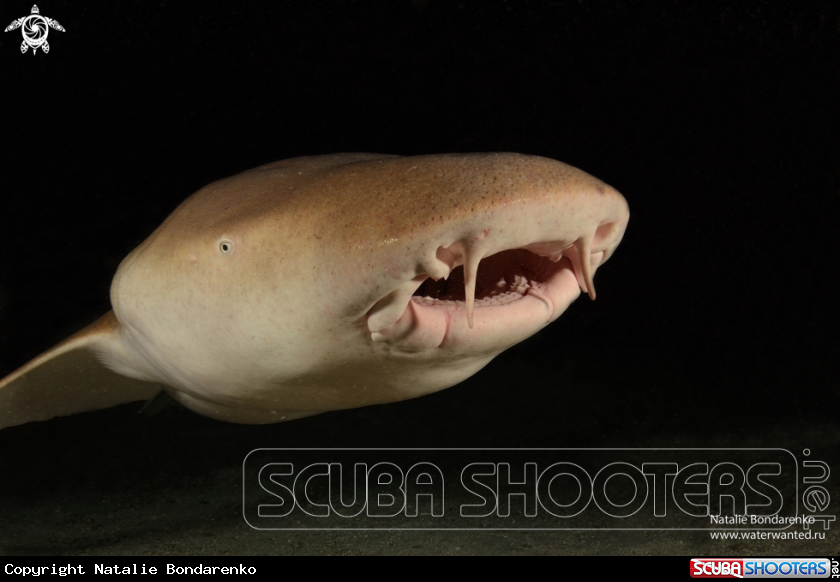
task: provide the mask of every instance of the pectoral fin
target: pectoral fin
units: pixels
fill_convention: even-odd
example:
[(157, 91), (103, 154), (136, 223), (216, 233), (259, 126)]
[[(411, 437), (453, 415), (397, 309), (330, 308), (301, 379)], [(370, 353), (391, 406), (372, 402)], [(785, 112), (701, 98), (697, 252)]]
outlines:
[(109, 312), (94, 323), (42, 354), (0, 381), (0, 428), (88, 411), (102, 409), (134, 401), (151, 399), (162, 389), (160, 384), (130, 378), (113, 372), (101, 362), (110, 353), (119, 351), (119, 323), (113, 313)]

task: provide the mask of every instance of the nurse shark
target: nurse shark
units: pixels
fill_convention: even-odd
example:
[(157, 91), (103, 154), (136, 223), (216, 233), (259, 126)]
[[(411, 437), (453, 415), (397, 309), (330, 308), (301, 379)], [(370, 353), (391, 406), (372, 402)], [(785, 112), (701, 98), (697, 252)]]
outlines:
[(548, 158), (509, 153), (432, 155), (408, 157), (358, 153), (295, 158), (272, 163), (208, 185), (188, 198), (141, 244), (122, 261), (111, 285), (111, 311), (0, 381), (0, 428), (153, 398), (163, 391), (186, 407), (205, 416), (236, 423), (273, 423), (330, 411), (410, 399), (451, 387), (479, 371), (496, 355), (553, 322), (583, 292), (595, 299), (594, 272), (611, 256), (622, 239), (629, 217), (628, 204), (616, 190), (578, 169)]

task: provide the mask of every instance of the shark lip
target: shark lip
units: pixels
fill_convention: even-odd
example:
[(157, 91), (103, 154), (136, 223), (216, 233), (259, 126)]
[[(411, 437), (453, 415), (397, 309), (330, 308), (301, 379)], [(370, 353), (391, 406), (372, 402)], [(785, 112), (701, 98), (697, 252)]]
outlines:
[[(374, 342), (383, 342), (401, 352), (422, 352), (435, 349), (450, 349), (462, 355), (476, 355), (502, 350), (525, 339), (560, 316), (581, 293), (589, 290), (576, 247), (547, 243), (503, 251), (482, 259), (476, 273), (474, 303), (474, 322), (469, 322), (463, 266), (454, 268), (446, 279), (418, 278), (416, 290), (407, 301), (402, 316), (393, 324), (373, 332), (371, 336)], [(589, 254), (590, 271), (594, 271), (604, 258), (603, 251)]]

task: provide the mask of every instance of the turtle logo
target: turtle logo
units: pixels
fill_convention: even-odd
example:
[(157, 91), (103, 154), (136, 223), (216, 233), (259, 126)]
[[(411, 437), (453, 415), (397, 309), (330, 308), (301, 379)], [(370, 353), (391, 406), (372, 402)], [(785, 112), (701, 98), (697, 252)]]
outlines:
[(49, 27), (62, 32), (66, 31), (57, 21), (40, 15), (37, 5), (33, 5), (30, 15), (16, 20), (6, 27), (4, 32), (8, 32), (16, 29), (20, 27), (22, 29), (23, 41), (20, 48), (22, 53), (26, 53), (28, 48), (32, 48), (33, 56), (39, 47), (44, 53), (48, 53), (50, 48), (47, 40)]

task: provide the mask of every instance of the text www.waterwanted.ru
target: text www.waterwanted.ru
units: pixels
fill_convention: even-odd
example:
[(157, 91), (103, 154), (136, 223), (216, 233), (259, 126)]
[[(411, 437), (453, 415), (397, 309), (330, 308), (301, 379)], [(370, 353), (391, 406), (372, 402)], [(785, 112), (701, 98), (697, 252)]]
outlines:
[(807, 531), (776, 532), (760, 531), (738, 532), (728, 532), (712, 531), (710, 533), (711, 539), (734, 540), (804, 540), (808, 539), (821, 540), (825, 540), (825, 532)]

